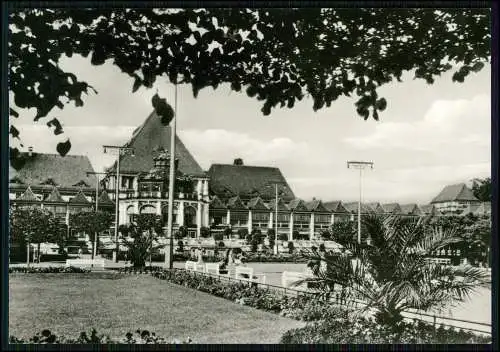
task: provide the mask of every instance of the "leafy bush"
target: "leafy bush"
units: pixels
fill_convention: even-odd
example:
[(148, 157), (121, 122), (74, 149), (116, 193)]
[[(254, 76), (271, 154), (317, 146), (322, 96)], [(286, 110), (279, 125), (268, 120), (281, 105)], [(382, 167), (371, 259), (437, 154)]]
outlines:
[(264, 262), (287, 263), (307, 263), (308, 259), (299, 254), (279, 254), (275, 255), (271, 253), (247, 253), (246, 258), (246, 262)]
[(179, 252), (183, 252), (184, 250), (184, 244), (182, 240), (179, 240), (178, 243), (178, 250)]
[(238, 230), (237, 233), (239, 237), (239, 239), (245, 239), (247, 237), (248, 233), (248, 229), (244, 228), (242, 228)]
[(223, 236), (227, 238), (230, 238), (232, 236), (233, 232), (232, 228), (229, 226), (228, 226), (224, 228), (223, 232)]
[(225, 247), (225, 245), (223, 241), (220, 241), (218, 244), (219, 247), (221, 248)]
[(288, 234), (284, 233), (279, 233), (278, 235), (278, 239), (281, 241), (287, 241), (288, 239)]
[(90, 272), (90, 269), (75, 267), (71, 266), (67, 267), (62, 266), (58, 267), (33, 267), (9, 267), (9, 273), (86, 273)]
[(339, 344), (343, 343), (360, 344), (368, 343), (373, 344), (410, 344), (433, 343), (440, 344), (473, 343), (491, 343), (491, 338), (474, 334), (463, 330), (456, 331), (452, 329), (447, 329), (442, 326), (436, 329), (430, 324), (422, 322), (403, 323), (398, 331), (376, 323), (373, 320), (364, 318), (356, 318), (348, 313), (343, 313), (338, 316), (333, 316), (310, 323), (303, 328), (289, 330), (282, 337), (281, 342), (289, 344), (319, 343), (328, 344)]
[(93, 328), (88, 336), (86, 332), (81, 332), (78, 338), (67, 338), (63, 336), (57, 336), (47, 329), (35, 334), (34, 336), (28, 339), (18, 338), (14, 336), (10, 336), (9, 343), (14, 344), (95, 344), (188, 344), (193, 342), (188, 336), (188, 339), (183, 341), (177, 340), (173, 340), (169, 341), (163, 337), (159, 337), (153, 332), (137, 330), (135, 338), (131, 332), (126, 333), (125, 337), (120, 339), (113, 339), (108, 336), (98, 335), (96, 330)]
[(201, 227), (200, 230), (200, 236), (204, 238), (207, 238), (211, 236), (211, 232), (209, 228), (207, 227)]
[(224, 236), (222, 232), (214, 232), (213, 237), (215, 241), (222, 241), (224, 237)]

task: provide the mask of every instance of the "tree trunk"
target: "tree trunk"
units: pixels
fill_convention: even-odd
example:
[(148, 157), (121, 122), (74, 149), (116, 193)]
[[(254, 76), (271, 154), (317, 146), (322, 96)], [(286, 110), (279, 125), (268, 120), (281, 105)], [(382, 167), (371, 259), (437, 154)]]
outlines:
[(41, 244), (39, 243), (41, 242), (37, 243), (37, 263), (40, 263), (41, 253), (40, 255), (40, 250)]
[(27, 266), (29, 266), (30, 262), (30, 243), (28, 240), (27, 245)]

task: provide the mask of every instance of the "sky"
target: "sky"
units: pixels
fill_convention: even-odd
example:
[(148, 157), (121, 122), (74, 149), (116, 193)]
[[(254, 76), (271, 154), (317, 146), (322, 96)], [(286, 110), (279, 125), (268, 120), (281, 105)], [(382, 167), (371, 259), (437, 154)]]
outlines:
[[(359, 200), (360, 184), (359, 171), (347, 168), (347, 160), (373, 161), (374, 168), (363, 171), (362, 182), (363, 201), (387, 203), (391, 202), (427, 204), (448, 184), (468, 182), (473, 178), (490, 176), (490, 143), (491, 139), (490, 118), (490, 66), (477, 73), (472, 73), (462, 84), (451, 81), (452, 72), (444, 74), (431, 86), (420, 80), (414, 80), (411, 73), (404, 75), (402, 83), (392, 83), (379, 88), (379, 95), (387, 98), (388, 104), (377, 122), (373, 119), (363, 120), (356, 112), (354, 104), (356, 98), (341, 97), (329, 107), (314, 113), (311, 98), (305, 98), (292, 109), (274, 109), (269, 117), (260, 112), (263, 103), (242, 93), (233, 92), (226, 86), (203, 89), (195, 100), (190, 86), (178, 86), (178, 111), (177, 130), (181, 139), (204, 170), (214, 163), (231, 164), (235, 158), (242, 158), (245, 165), (278, 167), (286, 178), (296, 196), (305, 200), (312, 199), (354, 201)], [(31, 146), (39, 153), (55, 153), (57, 143), (69, 137), (72, 144), (71, 154), (87, 155), (96, 171), (101, 171), (115, 160), (116, 156), (103, 154), (102, 145), (121, 145), (129, 140), (134, 129), (143, 122), (152, 111), (151, 99), (156, 91), (173, 105), (174, 89), (167, 79), (160, 78), (152, 89), (142, 88), (132, 94), (133, 79), (108, 62), (101, 66), (91, 66), (89, 58), (74, 57), (61, 59), (60, 65), (94, 87), (99, 94), (90, 93), (83, 98), (84, 106), (65, 105), (63, 110), (56, 108), (45, 118), (34, 124), (35, 109), (20, 110), (20, 117), (12, 120), (20, 131), (24, 147)], [(55, 116), (62, 122), (65, 133), (56, 137), (45, 124)], [(19, 141), (11, 140), (11, 145), (17, 145)]]

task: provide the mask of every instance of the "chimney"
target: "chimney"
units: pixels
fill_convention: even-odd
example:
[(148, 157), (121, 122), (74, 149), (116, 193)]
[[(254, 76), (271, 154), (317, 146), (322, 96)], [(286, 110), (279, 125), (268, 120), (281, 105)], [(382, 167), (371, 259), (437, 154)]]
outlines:
[(241, 158), (237, 158), (235, 159), (234, 160), (233, 165), (242, 166), (243, 164), (243, 160)]
[(31, 145), (28, 149), (28, 156), (32, 157), (30, 156), (32, 156), (33, 148)]

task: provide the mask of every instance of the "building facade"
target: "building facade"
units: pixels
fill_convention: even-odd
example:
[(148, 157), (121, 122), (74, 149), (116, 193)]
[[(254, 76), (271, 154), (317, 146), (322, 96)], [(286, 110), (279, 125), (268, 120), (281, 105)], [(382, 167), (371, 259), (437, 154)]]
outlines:
[[(86, 172), (94, 172), (90, 161), (86, 156), (74, 155), (61, 156), (56, 154), (35, 153), (31, 151), (23, 155), (23, 162), (17, 170), (9, 166), (9, 193), (10, 207), (40, 207), (48, 210), (70, 227), (70, 215), (82, 211), (91, 211), (95, 209), (96, 191), (97, 180), (95, 176)], [(101, 201), (100, 210), (113, 211), (114, 206), (104, 190), (99, 197)]]
[(471, 189), (467, 187), (465, 183), (459, 183), (461, 184), (448, 185), (430, 202), (435, 206), (437, 210), (446, 215), (458, 215), (462, 213), (468, 206), (473, 205), (479, 204), (480, 202), (474, 195)]
[[(170, 147), (171, 133), (170, 126), (164, 126), (154, 111), (133, 133), (132, 137), (124, 146), (133, 150), (133, 154), (120, 155), (119, 183), (119, 225), (130, 223), (135, 215), (145, 213), (161, 215), (166, 225), (168, 210), (168, 186), (170, 163)], [(209, 212), (208, 177), (179, 138), (176, 135), (175, 170), (176, 183), (174, 195), (173, 227), (175, 231), (182, 226), (186, 226), (191, 236), (199, 236), (201, 228), (209, 226)], [(117, 165), (116, 161), (107, 171), (108, 175), (104, 178), (102, 185), (108, 192), (112, 200), (115, 201)]]

